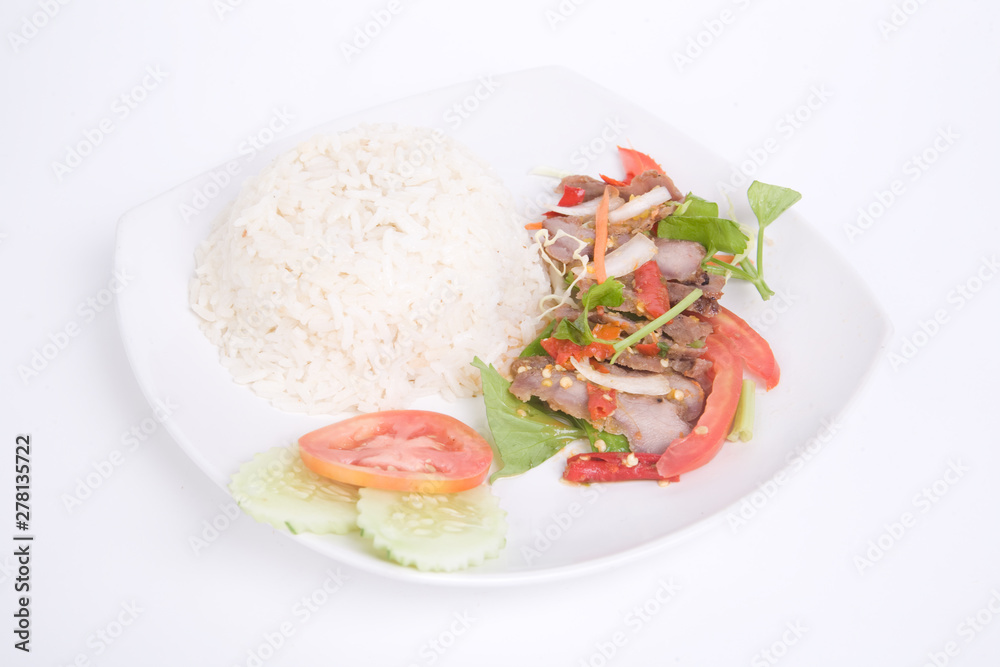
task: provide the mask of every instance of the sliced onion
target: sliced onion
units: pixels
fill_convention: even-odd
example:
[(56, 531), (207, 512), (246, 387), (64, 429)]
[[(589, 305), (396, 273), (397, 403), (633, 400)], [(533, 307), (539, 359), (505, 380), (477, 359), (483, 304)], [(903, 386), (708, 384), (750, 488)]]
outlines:
[[(554, 212), (569, 216), (594, 216), (602, 198), (598, 197), (576, 205), (571, 207), (554, 206), (550, 210)], [(623, 206), (624, 202), (620, 197), (616, 197), (609, 200), (609, 210), (615, 210)]]
[(654, 241), (643, 234), (635, 234), (630, 240), (606, 255), (605, 260), (605, 269), (607, 277), (619, 277), (633, 272), (640, 266), (654, 258), (657, 253), (658, 248)]
[(599, 386), (631, 394), (658, 396), (667, 395), (672, 389), (667, 374), (651, 374), (642, 376), (605, 374), (594, 370), (586, 360), (580, 361), (571, 358), (571, 362), (577, 371), (590, 382)]
[(622, 222), (629, 219), (637, 216), (654, 207), (669, 201), (671, 198), (670, 192), (664, 186), (656, 186), (648, 192), (631, 200), (615, 210), (609, 216), (609, 222), (614, 223)]

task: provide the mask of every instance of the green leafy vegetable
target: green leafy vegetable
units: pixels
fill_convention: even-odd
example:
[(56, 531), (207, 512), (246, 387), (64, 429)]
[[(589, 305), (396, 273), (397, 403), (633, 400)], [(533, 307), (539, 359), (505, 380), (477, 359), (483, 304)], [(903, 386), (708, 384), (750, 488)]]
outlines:
[(580, 297), (582, 311), (575, 321), (561, 320), (551, 336), (563, 340), (569, 340), (578, 345), (584, 346), (596, 342), (603, 342), (594, 337), (589, 324), (589, 311), (599, 306), (614, 307), (620, 306), (624, 299), (623, 291), (624, 287), (621, 282), (613, 278), (608, 278), (604, 283), (594, 284)]
[(494, 451), (502, 467), (489, 478), (491, 483), (499, 478), (520, 474), (544, 462), (570, 442), (586, 436), (581, 429), (516, 398), (509, 391), (510, 383), (491, 365), (487, 365), (476, 356), (472, 365), (479, 369), (482, 380), (487, 417), (493, 438)]
[[(611, 434), (596, 428), (587, 420), (573, 418), (590, 442), (592, 447), (596, 451), (626, 452), (631, 451), (627, 439), (624, 435)], [(599, 451), (595, 444), (599, 440), (603, 440), (605, 444), (605, 448)]]
[(659, 222), (657, 233), (659, 238), (695, 241), (707, 248), (709, 258), (717, 252), (740, 254), (747, 250), (748, 238), (735, 222), (723, 218), (702, 216), (688, 216), (668, 216)]
[(718, 218), (719, 214), (718, 204), (710, 202), (695, 195), (688, 193), (683, 203), (671, 214), (675, 216), (708, 217)]

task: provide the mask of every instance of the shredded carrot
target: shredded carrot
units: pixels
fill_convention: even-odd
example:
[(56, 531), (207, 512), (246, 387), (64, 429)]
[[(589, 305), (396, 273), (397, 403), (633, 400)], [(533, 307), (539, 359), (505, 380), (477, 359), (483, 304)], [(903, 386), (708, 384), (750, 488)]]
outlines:
[(713, 256), (713, 259), (723, 262), (731, 264), (735, 257), (734, 255), (730, 254), (725, 254), (721, 253)]
[(609, 206), (610, 198), (609, 187), (606, 187), (596, 213), (595, 226), (595, 236), (594, 265), (598, 284), (606, 281), (605, 256), (608, 237), (609, 211)]
[(539, 230), (543, 228), (543, 222), (535, 222), (524, 225), (525, 230)]

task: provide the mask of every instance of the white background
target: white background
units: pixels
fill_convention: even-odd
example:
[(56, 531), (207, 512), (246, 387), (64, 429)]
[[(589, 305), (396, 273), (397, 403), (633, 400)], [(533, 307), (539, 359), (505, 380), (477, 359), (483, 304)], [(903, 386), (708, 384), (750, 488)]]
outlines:
[[(790, 0), (641, 2), (457, 3), (400, 0), (390, 22), (350, 58), (342, 49), (388, 3), (245, 2), (226, 12), (221, 2), (17, 2), (0, 11), (2, 106), (0, 260), (3, 328), (0, 438), (5, 444), (2, 499), (12, 515), (14, 436), (32, 436), (32, 653), (13, 650), (14, 562), (6, 546), (0, 552), (1, 663), (15, 665), (248, 665), (250, 655), (287, 622), (293, 633), (264, 664), (481, 665), (694, 665), (995, 664), (1000, 652), (1000, 498), (996, 384), (999, 281), (992, 267), (1000, 244), (995, 208), (1000, 7), (987, 2), (794, 2)], [(798, 210), (863, 275), (895, 325), (888, 351), (834, 440), (739, 527), (726, 524), (614, 571), (575, 580), (503, 589), (442, 588), (399, 583), (336, 564), (241, 516), (197, 553), (190, 545), (228, 500), (158, 427), (77, 507), (61, 500), (124, 443), (123, 436), (152, 415), (127, 365), (111, 305), (88, 320), (79, 308), (110, 282), (116, 221), (126, 210), (236, 155), (240, 146), (282, 108), (294, 117), (287, 134), (394, 99), (464, 81), (545, 64), (567, 65), (647, 109), (738, 165), (776, 136), (777, 146), (753, 175), (803, 192)], [(113, 118), (113, 129), (76, 169), (59, 177), (54, 166), (104, 118)], [(20, 377), (34, 354), (73, 322), (80, 330), (36, 376)], [(166, 73), (125, 118), (112, 112), (113, 101), (140, 84), (148, 66)], [(343, 585), (305, 620), (295, 607), (338, 571)], [(679, 589), (667, 603), (654, 601), (663, 580)], [(778, 125), (798, 111), (801, 123), (789, 137)], [(914, 497), (936, 483), (941, 495), (925, 505)], [(896, 180), (899, 192), (884, 210), (875, 205)], [(859, 207), (881, 214), (856, 229)], [(934, 162), (914, 171), (913, 156), (926, 152)], [(637, 624), (634, 608), (645, 605), (648, 619)], [(96, 634), (106, 629), (117, 635), (109, 644)], [(965, 471), (942, 482), (951, 466)], [(912, 525), (893, 528), (909, 512)]]

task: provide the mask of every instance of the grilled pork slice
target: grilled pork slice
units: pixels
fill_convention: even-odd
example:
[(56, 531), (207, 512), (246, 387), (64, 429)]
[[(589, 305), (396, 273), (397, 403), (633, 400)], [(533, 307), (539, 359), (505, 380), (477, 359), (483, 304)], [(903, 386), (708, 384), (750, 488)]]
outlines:
[(618, 394), (618, 409), (600, 425), (606, 432), (626, 436), (632, 451), (642, 453), (662, 454), (673, 440), (690, 432), (692, 426), (679, 417), (677, 404), (667, 398), (626, 394)]
[(655, 238), (654, 242), (657, 247), (657, 253), (655, 259), (662, 276), (667, 280), (674, 280), (684, 282), (695, 280), (700, 272), (702, 262), (706, 254), (705, 248), (699, 243), (690, 241)]
[(604, 190), (607, 184), (601, 180), (595, 179), (589, 176), (583, 175), (574, 175), (563, 178), (556, 190), (561, 193), (568, 187), (583, 188), (585, 192), (583, 201), (587, 201), (594, 198), (603, 196)]
[(537, 396), (552, 408), (581, 419), (589, 419), (587, 382), (579, 380), (575, 371), (560, 370), (549, 357), (538, 356), (515, 359), (511, 364), (510, 371), (513, 376), (510, 392), (521, 401), (527, 402), (533, 396)]
[[(689, 431), (703, 409), (704, 394), (697, 382), (672, 372), (669, 376), (672, 391), (664, 396), (643, 396), (618, 392), (616, 410), (603, 422), (594, 425), (611, 433), (625, 435), (634, 451), (640, 452), (661, 453), (671, 441)], [(534, 397), (540, 398), (551, 408), (581, 419), (589, 419), (587, 384), (573, 371), (562, 370), (547, 357), (538, 356), (518, 359), (513, 362), (510, 369), (513, 376), (510, 392), (520, 400), (527, 401)], [(618, 375), (635, 374), (635, 372), (612, 366), (611, 372)]]

